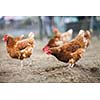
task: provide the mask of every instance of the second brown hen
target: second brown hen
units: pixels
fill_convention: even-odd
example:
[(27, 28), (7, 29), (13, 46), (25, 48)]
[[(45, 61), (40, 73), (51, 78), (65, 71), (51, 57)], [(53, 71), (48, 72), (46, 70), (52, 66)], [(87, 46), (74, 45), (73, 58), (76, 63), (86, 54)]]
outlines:
[(63, 45), (65, 43), (69, 42), (72, 38), (73, 31), (74, 30), (70, 29), (66, 32), (62, 33), (56, 28), (53, 29), (54, 37), (51, 39), (50, 39), (46, 46), (42, 49), (44, 49), (48, 47), (50, 48), (55, 47), (57, 47)]

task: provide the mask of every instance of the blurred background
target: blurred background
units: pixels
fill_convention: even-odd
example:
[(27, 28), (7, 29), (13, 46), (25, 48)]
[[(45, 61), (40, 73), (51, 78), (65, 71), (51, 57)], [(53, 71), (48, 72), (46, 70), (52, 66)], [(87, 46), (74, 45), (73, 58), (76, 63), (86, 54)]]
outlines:
[(92, 35), (97, 36), (99, 39), (100, 31), (100, 16), (0, 16), (0, 37), (1, 37), (5, 34), (7, 33), (12, 34), (16, 36), (23, 34), (27, 35), (30, 31), (34, 32), (35, 34), (35, 38), (43, 40), (45, 38), (51, 38), (53, 35), (52, 29), (55, 27), (56, 27), (62, 32), (64, 32), (71, 28), (74, 30), (74, 35), (81, 29), (90, 30), (92, 33)]

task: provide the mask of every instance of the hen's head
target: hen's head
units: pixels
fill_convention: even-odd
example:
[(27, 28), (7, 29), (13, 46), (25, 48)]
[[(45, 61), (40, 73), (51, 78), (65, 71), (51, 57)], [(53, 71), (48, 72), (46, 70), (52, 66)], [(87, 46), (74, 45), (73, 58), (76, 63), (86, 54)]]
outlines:
[(9, 34), (5, 34), (2, 39), (4, 42), (7, 42), (9, 36), (7, 35)]

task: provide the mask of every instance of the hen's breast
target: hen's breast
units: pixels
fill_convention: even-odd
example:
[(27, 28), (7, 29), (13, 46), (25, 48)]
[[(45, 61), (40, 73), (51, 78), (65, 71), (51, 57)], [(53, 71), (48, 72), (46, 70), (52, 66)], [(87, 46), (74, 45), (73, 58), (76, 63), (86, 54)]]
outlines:
[(53, 54), (57, 59), (63, 62), (67, 63), (71, 57), (69, 52), (64, 52), (66, 53), (62, 52), (58, 54)]

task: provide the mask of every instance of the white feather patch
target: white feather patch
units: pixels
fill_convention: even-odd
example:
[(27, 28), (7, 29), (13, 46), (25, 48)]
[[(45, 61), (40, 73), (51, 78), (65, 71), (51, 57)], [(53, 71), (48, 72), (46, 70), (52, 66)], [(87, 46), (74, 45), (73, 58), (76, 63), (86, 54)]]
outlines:
[(72, 34), (73, 33), (73, 29), (69, 29), (67, 32)]

